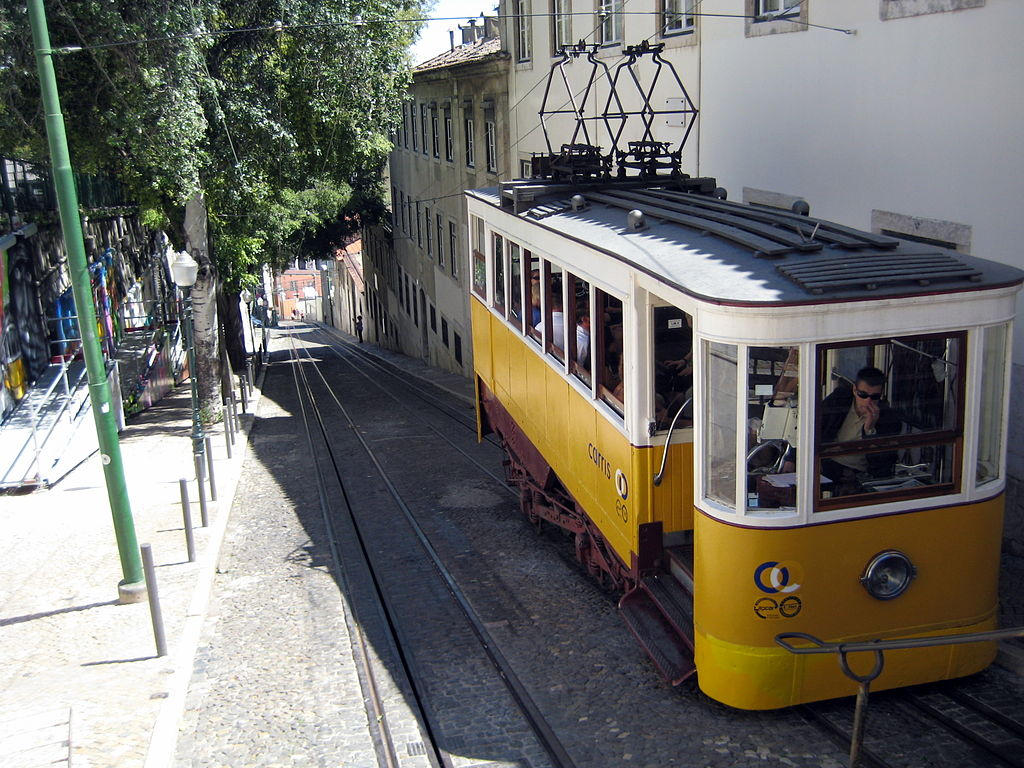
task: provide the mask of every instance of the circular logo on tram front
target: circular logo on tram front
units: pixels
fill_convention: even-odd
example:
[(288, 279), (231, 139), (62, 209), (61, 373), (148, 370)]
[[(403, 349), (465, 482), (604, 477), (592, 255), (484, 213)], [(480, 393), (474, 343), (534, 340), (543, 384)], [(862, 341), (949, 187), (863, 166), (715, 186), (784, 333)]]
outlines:
[(622, 500), (626, 500), (628, 496), (628, 481), (625, 474), (623, 473), (621, 469), (616, 469), (615, 483), (617, 491)]

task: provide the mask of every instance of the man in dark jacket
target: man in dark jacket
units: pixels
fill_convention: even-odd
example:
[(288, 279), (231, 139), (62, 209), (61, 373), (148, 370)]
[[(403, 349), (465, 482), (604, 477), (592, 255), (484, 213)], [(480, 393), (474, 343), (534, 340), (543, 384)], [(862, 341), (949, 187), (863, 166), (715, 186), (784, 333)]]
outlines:
[[(902, 429), (901, 420), (882, 398), (886, 375), (875, 367), (866, 367), (858, 371), (853, 387), (840, 386), (825, 398), (821, 405), (820, 432), (819, 444), (839, 443), (897, 435)], [(823, 459), (821, 464), (822, 474), (843, 485), (849, 484), (858, 474), (866, 473), (874, 477), (888, 477), (892, 475), (897, 456), (895, 450), (874, 453), (841, 455), (831, 459)]]

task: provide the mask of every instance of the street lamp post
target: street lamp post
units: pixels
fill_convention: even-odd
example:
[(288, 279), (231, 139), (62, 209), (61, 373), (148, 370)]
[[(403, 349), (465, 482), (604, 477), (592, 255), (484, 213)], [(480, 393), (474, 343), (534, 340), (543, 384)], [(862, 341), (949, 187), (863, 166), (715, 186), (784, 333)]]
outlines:
[(185, 330), (191, 388), (192, 418), (192, 433), (193, 453), (201, 459), (205, 455), (204, 434), (201, 422), (197, 378), (192, 297), (191, 293), (198, 274), (198, 263), (185, 251), (177, 254), (170, 266), (173, 281), (183, 292), (184, 300)]

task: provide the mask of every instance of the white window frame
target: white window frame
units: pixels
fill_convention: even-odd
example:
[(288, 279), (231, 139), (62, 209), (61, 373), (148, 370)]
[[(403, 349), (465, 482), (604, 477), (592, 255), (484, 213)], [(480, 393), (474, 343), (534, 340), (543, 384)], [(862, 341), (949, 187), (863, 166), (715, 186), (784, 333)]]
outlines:
[(664, 37), (694, 33), (696, 20), (695, 10), (696, 0), (661, 0), (660, 34)]
[(754, 15), (763, 18), (774, 18), (798, 14), (801, 5), (807, 0), (754, 0)]
[(497, 173), (496, 133), (496, 126), (494, 120), (485, 120), (485, 140), (486, 168), (488, 172)]
[(532, 57), (532, 29), (531, 0), (515, 0), (514, 37), (516, 44), (516, 62), (529, 62)]
[(571, 0), (551, 0), (551, 25), (552, 56), (559, 56), (561, 48), (572, 44), (571, 13)]
[[(617, 44), (622, 42), (624, 33), (623, 26), (623, 8), (624, 0), (597, 0), (597, 33), (598, 43), (603, 46)], [(797, 0), (785, 0), (794, 2)]]
[(451, 108), (450, 106), (444, 109), (445, 148), (445, 160), (448, 162), (454, 162), (454, 141)]
[(464, 125), (466, 136), (466, 149), (465, 156), (466, 166), (470, 168), (475, 168), (475, 149), (474, 136), (475, 130), (474, 119), (471, 115), (464, 118)]

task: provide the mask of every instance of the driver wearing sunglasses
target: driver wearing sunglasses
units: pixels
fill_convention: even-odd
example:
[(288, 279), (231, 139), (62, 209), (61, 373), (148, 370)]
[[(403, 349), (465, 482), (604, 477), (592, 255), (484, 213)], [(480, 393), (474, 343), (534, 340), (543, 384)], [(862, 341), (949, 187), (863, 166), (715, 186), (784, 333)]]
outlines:
[[(842, 384), (822, 401), (820, 444), (846, 442), (898, 434), (901, 430), (901, 422), (883, 398), (885, 375), (878, 368), (866, 367), (858, 371), (852, 388)], [(822, 473), (836, 482), (851, 481), (856, 475), (866, 473), (874, 477), (891, 477), (896, 459), (896, 451), (865, 454), (850, 454), (822, 460)]]

